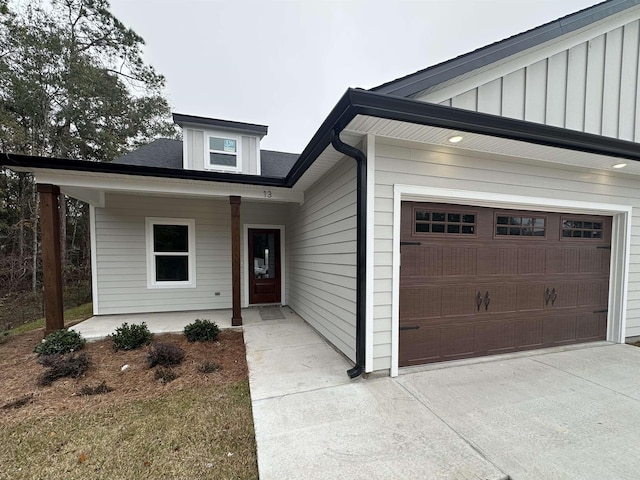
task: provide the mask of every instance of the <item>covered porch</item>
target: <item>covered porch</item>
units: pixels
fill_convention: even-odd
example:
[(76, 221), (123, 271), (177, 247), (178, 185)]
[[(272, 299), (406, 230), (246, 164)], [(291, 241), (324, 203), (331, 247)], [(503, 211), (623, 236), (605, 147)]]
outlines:
[[(193, 322), (197, 319), (208, 320), (216, 323), (221, 330), (228, 329), (241, 329), (241, 327), (232, 325), (232, 309), (214, 310), (204, 310), (127, 314), (104, 315), (94, 316), (69, 328), (76, 331), (89, 341), (93, 341), (105, 338), (112, 333), (125, 322), (129, 324), (140, 324), (144, 321), (153, 334), (173, 333), (181, 333), (185, 326)], [(240, 310), (244, 325), (256, 325), (284, 320), (303, 320), (288, 307), (272, 306), (251, 307)]]

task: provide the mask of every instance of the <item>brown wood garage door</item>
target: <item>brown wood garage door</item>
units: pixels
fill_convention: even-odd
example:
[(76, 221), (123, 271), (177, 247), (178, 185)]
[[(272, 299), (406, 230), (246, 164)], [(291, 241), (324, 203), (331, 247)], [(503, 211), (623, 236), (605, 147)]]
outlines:
[(400, 305), (400, 366), (405, 366), (606, 339), (606, 327), (611, 236), (611, 217), (508, 210), (440, 204), (402, 202)]

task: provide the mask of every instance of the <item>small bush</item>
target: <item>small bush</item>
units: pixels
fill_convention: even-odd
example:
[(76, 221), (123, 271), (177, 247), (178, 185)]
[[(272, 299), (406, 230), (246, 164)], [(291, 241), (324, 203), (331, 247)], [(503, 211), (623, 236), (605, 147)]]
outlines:
[(104, 381), (98, 385), (94, 387), (88, 385), (84, 385), (80, 390), (79, 394), (85, 396), (104, 394), (111, 392), (114, 390), (112, 387), (107, 386), (106, 381)]
[(64, 354), (78, 350), (84, 347), (86, 340), (77, 332), (72, 330), (62, 329), (53, 332), (46, 337), (42, 342), (35, 347), (34, 352), (40, 356), (45, 355)]
[(181, 348), (174, 344), (158, 342), (152, 345), (147, 357), (149, 368), (159, 365), (167, 367), (174, 365), (179, 365), (183, 360), (185, 356), (185, 351)]
[(85, 353), (74, 354), (73, 352), (65, 355), (57, 354), (43, 356), (37, 361), (48, 369), (39, 377), (39, 384), (43, 386), (50, 385), (57, 379), (66, 377), (77, 378), (84, 374), (90, 365), (91, 361), (90, 356)]
[(215, 362), (209, 361), (207, 361), (202, 364), (198, 366), (198, 370), (200, 373), (207, 374), (215, 372), (221, 369), (222, 367), (221, 365)]
[(216, 323), (209, 320), (196, 319), (193, 323), (187, 325), (184, 329), (184, 333), (189, 342), (202, 341), (211, 341), (216, 339), (219, 333), (219, 328)]
[(133, 350), (150, 343), (153, 335), (149, 330), (145, 322), (130, 325), (125, 321), (121, 326), (117, 328), (114, 334), (109, 335), (109, 337), (113, 342), (114, 350)]
[(178, 376), (176, 372), (170, 368), (158, 367), (155, 372), (154, 375), (155, 380), (161, 381), (161, 383), (166, 384), (176, 379)]

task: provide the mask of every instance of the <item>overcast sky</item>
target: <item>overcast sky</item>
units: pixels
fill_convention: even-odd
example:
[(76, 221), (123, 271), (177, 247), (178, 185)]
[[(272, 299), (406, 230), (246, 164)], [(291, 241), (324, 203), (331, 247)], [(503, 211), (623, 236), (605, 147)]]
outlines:
[(238, 0), (111, 0), (113, 14), (146, 40), (145, 59), (167, 78), (166, 92), (173, 112), (268, 125), (269, 132), (262, 142), (261, 148), (300, 153), (334, 105), (349, 87), (370, 88), (529, 29), (595, 4), (597, 0), (343, 0), (254, 1)]

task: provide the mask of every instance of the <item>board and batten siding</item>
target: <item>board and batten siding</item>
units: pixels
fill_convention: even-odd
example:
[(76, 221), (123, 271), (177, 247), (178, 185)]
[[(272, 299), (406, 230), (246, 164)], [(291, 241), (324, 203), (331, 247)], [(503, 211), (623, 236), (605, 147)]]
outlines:
[(350, 359), (355, 361), (356, 299), (356, 162), (348, 158), (340, 162), (306, 192), (304, 204), (290, 206), (290, 222), (287, 226), (288, 274), (288, 305)]
[(467, 191), (494, 193), (595, 203), (628, 205), (633, 207), (627, 313), (626, 337), (640, 336), (640, 180), (614, 173), (580, 169), (568, 166), (554, 166), (549, 163), (532, 163), (494, 155), (467, 153), (453, 154), (442, 152), (428, 146), (419, 147), (415, 144), (405, 146), (399, 141), (378, 139), (376, 144), (375, 201), (375, 269), (374, 344), (374, 370), (391, 368), (391, 343), (394, 185), (412, 185), (430, 188), (443, 188)]
[[(200, 171), (205, 170), (205, 147), (206, 135), (225, 135), (224, 132), (211, 131), (185, 127), (183, 130), (185, 145), (184, 153), (187, 160), (186, 164), (187, 168)], [(240, 138), (240, 149), (242, 170), (240, 173), (256, 175), (258, 172), (260, 159), (258, 151), (259, 149), (259, 141), (257, 137), (236, 134), (230, 133), (229, 135)]]
[[(98, 301), (100, 314), (136, 313), (212, 309), (229, 309), (232, 305), (231, 266), (231, 231), (230, 208), (228, 199), (204, 199), (107, 194), (105, 208), (95, 208)], [(194, 219), (196, 238), (196, 288), (147, 288), (146, 240), (145, 217)], [(288, 211), (287, 204), (243, 202), (241, 206), (241, 223), (285, 225)], [(248, 273), (242, 264), (241, 283)]]
[(524, 67), (488, 81), (485, 76), (481, 85), (445, 98), (435, 90), (415, 98), (419, 100), (565, 128), (626, 140), (640, 142), (640, 77), (639, 73), (640, 39), (640, 19), (622, 26)]

